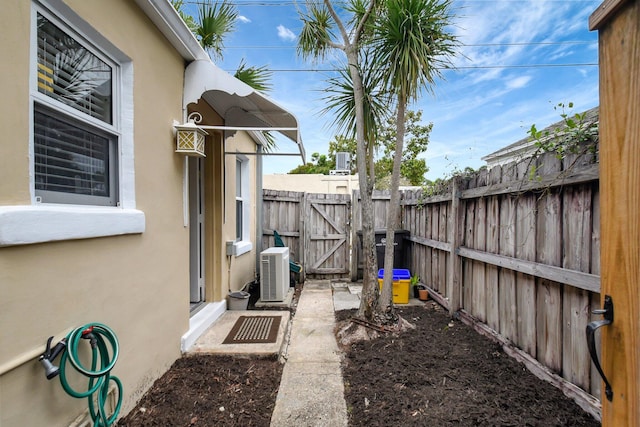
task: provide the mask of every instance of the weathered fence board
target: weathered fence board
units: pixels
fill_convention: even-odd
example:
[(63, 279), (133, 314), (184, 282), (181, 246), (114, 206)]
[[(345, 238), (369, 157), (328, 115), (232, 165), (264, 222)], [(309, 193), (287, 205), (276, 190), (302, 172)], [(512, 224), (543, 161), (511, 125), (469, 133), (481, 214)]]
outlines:
[[(473, 287), (472, 296), (472, 313), (479, 319), (484, 322), (486, 321), (486, 294), (485, 263), (473, 261), (472, 266), (472, 275), (471, 286)], [(485, 251), (486, 247), (486, 198), (480, 198), (476, 200), (473, 230), (473, 248), (480, 251)], [(486, 185), (486, 175), (479, 174), (476, 185)]]
[[(304, 193), (284, 191), (263, 190), (263, 225), (262, 248), (264, 249), (275, 246), (273, 232), (276, 231), (282, 236), (283, 243), (290, 249), (290, 258), (304, 265), (304, 261), (303, 244), (300, 232), (301, 228), (303, 197)], [(301, 275), (300, 279), (304, 281), (304, 270)]]
[[(545, 278), (538, 278), (538, 287), (536, 304), (538, 313), (536, 325), (538, 350), (537, 359), (556, 373), (560, 373), (562, 366), (561, 352), (562, 340), (562, 330), (559, 326), (562, 321), (562, 303), (561, 284)], [(537, 240), (537, 250), (536, 262), (552, 266), (562, 266), (562, 241), (558, 237), (562, 234), (561, 203), (559, 192), (554, 189), (548, 191), (545, 197), (539, 197), (538, 202)], [(557, 174), (561, 169), (561, 162), (556, 156), (548, 155), (538, 161), (538, 168), (541, 174)]]
[[(590, 383), (590, 360), (584, 337), (584, 332), (590, 318), (590, 297), (587, 291), (573, 287), (565, 287), (564, 292), (564, 304), (563, 323), (564, 327), (563, 354), (563, 376), (571, 382), (587, 389)], [(588, 271), (591, 257), (590, 253), (591, 231), (591, 191), (589, 187), (581, 186), (577, 188), (569, 188), (563, 193), (564, 215), (563, 225), (564, 231), (563, 239), (564, 249), (563, 267), (581, 271)]]
[[(499, 270), (497, 266), (488, 263), (486, 266), (486, 322), (495, 331), (499, 331)], [(489, 196), (487, 200), (487, 225), (486, 236), (487, 234), (486, 249), (488, 253), (497, 254), (499, 249), (500, 211), (500, 203), (499, 196)], [(494, 185), (500, 182), (502, 170), (501, 168), (493, 168), (490, 172), (488, 185)]]
[[(439, 250), (438, 265), (438, 274), (439, 278), (438, 283), (438, 290), (441, 292), (445, 291), (447, 278), (447, 261), (449, 253), (445, 251)], [(439, 242), (447, 242), (447, 212), (448, 204), (440, 203), (439, 206), (439, 216), (438, 239)]]
[[(430, 286), (434, 283), (434, 277), (433, 273), (434, 263), (432, 262), (433, 254), (434, 250), (432, 246), (426, 246), (425, 257), (426, 264), (425, 267), (426, 273), (426, 277), (423, 277), (423, 281)], [(432, 230), (433, 214), (434, 205), (427, 205), (423, 209), (425, 212), (426, 220), (424, 226), (424, 238), (433, 240)]]
[[(463, 279), (462, 283), (463, 289), (463, 295), (462, 306), (466, 308), (469, 311), (473, 311), (473, 292), (474, 288), (473, 283), (473, 261), (466, 259), (463, 262)], [(475, 200), (466, 200), (464, 204), (466, 213), (465, 218), (465, 231), (463, 244), (469, 247), (473, 247), (473, 235), (475, 224)]]
[[(536, 357), (536, 307), (534, 303), (536, 299), (535, 279), (532, 275), (516, 272), (516, 303), (518, 335), (518, 343), (520, 348), (532, 356)], [(536, 239), (535, 227), (536, 223), (535, 194), (527, 193), (516, 199), (516, 258), (527, 261), (535, 261)], [(526, 160), (517, 164), (517, 178), (521, 181), (528, 180), (532, 165), (536, 164), (530, 160)]]
[[(516, 294), (516, 275), (515, 271), (502, 268), (499, 273), (499, 286), (500, 298), (499, 307), (500, 327), (499, 331), (503, 336), (508, 337), (514, 342), (518, 342), (517, 329)], [(499, 253), (504, 256), (515, 257), (515, 216), (516, 212), (515, 205), (515, 196), (509, 195), (501, 195), (500, 220), (500, 232)], [(515, 180), (515, 168), (511, 165), (503, 166), (502, 182)]]

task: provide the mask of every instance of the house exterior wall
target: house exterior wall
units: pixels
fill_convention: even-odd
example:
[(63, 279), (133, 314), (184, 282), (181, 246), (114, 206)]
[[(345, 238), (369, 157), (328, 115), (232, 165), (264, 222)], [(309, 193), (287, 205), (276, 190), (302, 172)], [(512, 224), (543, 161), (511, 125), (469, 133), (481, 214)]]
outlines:
[[(248, 177), (248, 185), (250, 205), (247, 209), (249, 213), (248, 230), (252, 247), (249, 251), (237, 256), (231, 257), (231, 276), (227, 270), (223, 270), (223, 279), (224, 285), (222, 291), (223, 297), (229, 290), (234, 291), (239, 289), (256, 278), (256, 255), (256, 219), (257, 195), (256, 191), (257, 183), (256, 169), (257, 155), (243, 156), (248, 165), (249, 170)], [(235, 208), (237, 156), (233, 154), (226, 154), (224, 159), (227, 179), (226, 191), (224, 196), (227, 214), (224, 229), (224, 241), (235, 241), (236, 231)], [(226, 153), (235, 153), (256, 152), (256, 144), (246, 132), (237, 132), (226, 139), (225, 149)], [(224, 266), (229, 261), (224, 251), (221, 255), (224, 259)]]
[(348, 175), (344, 176), (340, 175), (304, 174), (270, 174), (263, 177), (263, 188), (272, 190), (285, 191), (292, 191), (312, 193), (333, 194), (351, 194), (352, 191), (359, 189), (358, 175)]
[[(3, 5), (3, 12), (0, 16), (0, 25), (2, 25), (2, 38), (0, 38), (0, 50), (6, 58), (10, 55), (12, 59), (0, 61), (0, 76), (4, 77), (2, 87), (2, 102), (0, 102), (0, 121), (3, 125), (2, 157), (0, 155), (0, 173), (2, 177), (0, 181), (0, 199), (3, 204), (25, 204), (30, 202), (30, 196), (28, 184), (29, 172), (28, 144), (7, 144), (8, 141), (27, 141), (29, 136), (29, 83), (27, 77), (29, 73), (29, 57), (30, 53), (28, 42), (30, 35), (30, 29), (29, 20), (31, 5), (29, 1), (18, 2), (12, 1), (7, 5)], [(11, 170), (10, 174), (2, 173)]]
[[(49, 336), (55, 335), (57, 341), (71, 329), (90, 322), (104, 323), (113, 329), (119, 338), (120, 356), (113, 371), (124, 383), (124, 396), (121, 414), (125, 414), (151, 385), (180, 355), (180, 338), (189, 326), (188, 288), (189, 241), (183, 218), (183, 158), (174, 153), (173, 121), (182, 121), (182, 95), (184, 60), (131, 0), (66, 0), (66, 4), (88, 24), (131, 59), (134, 71), (133, 98), (135, 182), (135, 208), (144, 213), (145, 228), (143, 233), (105, 237), (0, 247), (0, 426), (68, 425), (86, 409), (86, 399), (74, 399), (63, 391), (58, 380), (47, 381), (37, 358)], [(0, 52), (12, 60), (0, 62), (3, 95), (0, 101), (0, 122), (4, 131), (0, 145), (0, 205), (30, 205), (32, 198), (29, 176), (30, 99), (29, 90), (31, 27), (31, 0), (9, 0), (0, 16)]]

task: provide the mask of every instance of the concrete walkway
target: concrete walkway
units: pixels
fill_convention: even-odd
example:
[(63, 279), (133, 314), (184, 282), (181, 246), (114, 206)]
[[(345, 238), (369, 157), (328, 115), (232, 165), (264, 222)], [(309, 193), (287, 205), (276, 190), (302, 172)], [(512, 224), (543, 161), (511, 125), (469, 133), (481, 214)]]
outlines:
[(327, 426), (336, 427), (347, 426), (347, 414), (339, 352), (334, 335), (335, 324), (333, 295), (330, 280), (305, 282), (291, 326), (291, 334), (279, 390), (271, 420), (271, 427), (295, 427)]

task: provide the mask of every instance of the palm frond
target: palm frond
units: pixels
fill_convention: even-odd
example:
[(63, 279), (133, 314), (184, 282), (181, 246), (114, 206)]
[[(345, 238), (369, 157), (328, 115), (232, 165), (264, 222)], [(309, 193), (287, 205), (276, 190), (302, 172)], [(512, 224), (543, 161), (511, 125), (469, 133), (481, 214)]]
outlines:
[(384, 12), (376, 21), (376, 31), (372, 43), (376, 58), (375, 63), (382, 66), (382, 79), (386, 87), (409, 101), (415, 99), (421, 90), (432, 91), (436, 79), (443, 77), (441, 70), (445, 68), (452, 68), (451, 58), (455, 55), (459, 43), (455, 35), (448, 30), (452, 20), (451, 8), (452, 0), (386, 0)]
[(213, 3), (208, 1), (200, 5), (196, 33), (196, 35), (202, 47), (210, 53), (214, 58), (223, 58), (224, 40), (226, 35), (234, 31), (238, 13), (234, 5), (226, 1)]
[(242, 59), (234, 75), (238, 79), (255, 89), (261, 92), (267, 93), (271, 91), (273, 87), (271, 81), (274, 73), (266, 67), (268, 66), (247, 66), (244, 59)]
[(303, 23), (303, 27), (299, 36), (296, 50), (298, 55), (304, 59), (314, 58), (320, 60), (324, 59), (331, 49), (331, 42), (333, 35), (331, 29), (333, 24), (333, 20), (329, 12), (324, 5), (309, 1), (307, 3), (307, 14), (299, 12), (299, 16)]
[(192, 33), (196, 34), (195, 33), (198, 27), (198, 26), (193, 17), (185, 12), (183, 11), (184, 5), (184, 0), (171, 0), (171, 4), (178, 13), (182, 19), (186, 24)]
[[(327, 95), (322, 98), (326, 106), (321, 110), (322, 114), (332, 113), (335, 117), (334, 122), (337, 132), (355, 138), (356, 132), (355, 99), (352, 78), (349, 70), (345, 67), (339, 71), (338, 76), (331, 78), (327, 81), (328, 86), (325, 90)], [(364, 96), (364, 119), (365, 137), (369, 144), (377, 142), (377, 132), (380, 124), (384, 122), (392, 110), (390, 106), (390, 98), (381, 89), (380, 82), (376, 73), (370, 72), (368, 55), (363, 55), (363, 69), (361, 73)]]

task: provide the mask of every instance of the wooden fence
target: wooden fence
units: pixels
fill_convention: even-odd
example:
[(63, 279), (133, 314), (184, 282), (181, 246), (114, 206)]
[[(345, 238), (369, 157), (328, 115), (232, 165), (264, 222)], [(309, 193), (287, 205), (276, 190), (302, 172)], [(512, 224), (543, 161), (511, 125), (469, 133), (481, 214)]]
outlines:
[[(494, 168), (469, 176), (455, 178), (441, 194), (428, 196), (420, 192), (404, 192), (401, 199), (401, 228), (410, 232), (411, 252), (411, 272), (418, 275), (439, 302), (458, 315), (518, 350), (519, 358), (534, 365), (538, 363), (544, 375), (561, 377), (568, 381), (557, 384), (567, 393), (578, 392), (571, 384), (596, 397), (582, 398), (582, 406), (599, 417), (600, 377), (591, 363), (585, 337), (585, 327), (592, 319), (591, 311), (600, 307), (600, 242), (598, 164), (587, 157), (558, 159), (550, 154), (538, 158)], [(386, 224), (386, 207), (389, 202), (388, 193), (374, 193), (375, 228), (384, 228)], [(351, 234), (356, 243), (356, 232), (361, 229), (358, 197), (354, 192)], [(291, 230), (301, 221), (298, 214), (285, 214), (294, 221), (279, 227)], [(351, 256), (351, 278), (357, 268), (357, 256)]]

